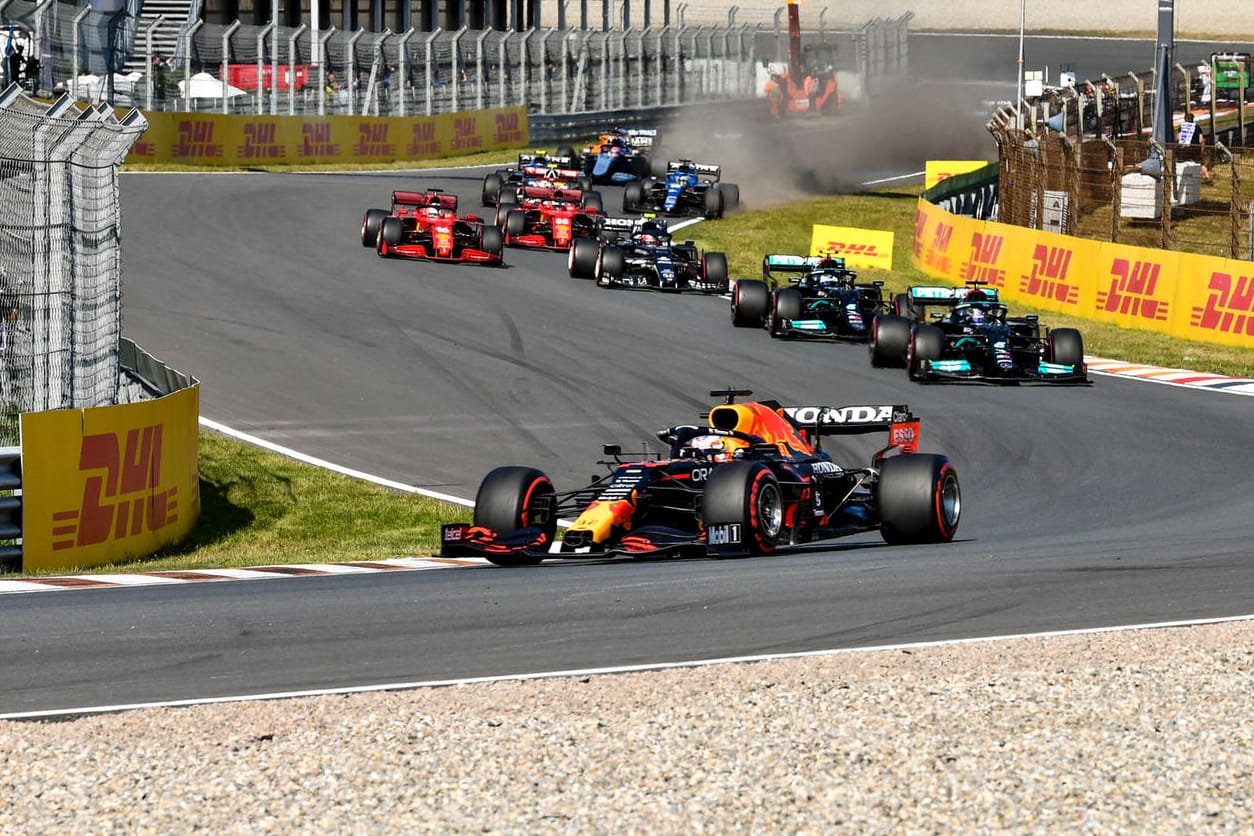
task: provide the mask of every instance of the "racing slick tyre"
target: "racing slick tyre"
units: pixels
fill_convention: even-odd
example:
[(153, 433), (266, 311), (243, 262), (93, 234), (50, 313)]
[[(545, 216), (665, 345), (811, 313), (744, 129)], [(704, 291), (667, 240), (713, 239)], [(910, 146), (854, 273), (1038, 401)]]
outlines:
[(900, 315), (883, 314), (873, 317), (869, 342), (870, 360), (872, 366), (876, 368), (901, 367), (906, 365), (909, 348), (911, 327), (908, 319)]
[(915, 325), (911, 331), (907, 359), (907, 369), (910, 379), (920, 381), (926, 379), (927, 373), (923, 367), (923, 362), (940, 359), (944, 343), (944, 333), (939, 327), (932, 325)]
[(525, 233), (527, 224), (526, 219), (526, 214), (523, 210), (517, 209), (510, 209), (505, 216), (503, 228), (506, 236), (510, 238), (521, 235)]
[(1084, 359), (1083, 339), (1079, 331), (1071, 328), (1057, 328), (1048, 332), (1048, 353), (1050, 361), (1057, 364), (1074, 366), (1078, 367), (1083, 365)]
[(736, 282), (731, 301), (731, 316), (732, 324), (737, 327), (763, 327), (768, 312), (770, 303), (770, 292), (765, 282), (760, 280), (741, 279)]
[[(474, 524), (499, 533), (534, 526), (542, 528), (547, 536), (547, 542), (552, 544), (556, 531), (556, 516), (548, 510), (549, 497), (555, 492), (549, 477), (537, 469), (517, 466), (501, 466), (490, 471), (480, 484), (475, 501)], [(542, 556), (526, 554), (489, 554), (487, 559), (496, 565), (505, 566), (535, 565), (541, 562)]]
[(625, 269), (625, 257), (623, 251), (616, 246), (608, 245), (600, 248), (598, 259), (595, 267), (594, 274), (598, 284), (605, 287), (609, 286), (613, 280), (621, 277)]
[(482, 188), (482, 205), (486, 207), (489, 206), (496, 206), (501, 188), (504, 182), (504, 178), (498, 173), (490, 173), (484, 177)]
[(904, 454), (886, 457), (882, 462), (876, 488), (881, 520), (881, 535), (888, 544), (938, 543), (951, 541), (958, 526), (961, 510), (961, 495), (957, 471), (946, 456), (935, 454)]
[(400, 218), (394, 217), (387, 217), (382, 220), (379, 230), (379, 240), (383, 242), (389, 247), (393, 247), (402, 243), (404, 235), (403, 223)]
[(493, 225), (483, 224), (480, 229), (480, 247), (483, 251), (496, 256), (502, 255), (504, 248), (504, 235), (499, 227)]
[(801, 318), (803, 300), (800, 292), (796, 288), (788, 287), (774, 290), (771, 296), (771, 304), (767, 324), (768, 330), (772, 337), (777, 336), (782, 333), (781, 321), (786, 320), (795, 320)]
[(593, 278), (597, 265), (600, 247), (599, 241), (592, 238), (581, 237), (574, 239), (568, 252), (568, 268), (569, 274), (572, 278), (587, 279)]
[(707, 479), (702, 502), (702, 514), (707, 536), (707, 546), (713, 554), (725, 557), (770, 554), (779, 542), (784, 526), (784, 500), (778, 481), (770, 469), (760, 462), (741, 461), (720, 465), (714, 468)]
[(576, 186), (578, 190), (585, 193), (591, 191), (593, 187), (593, 183), (590, 177), (586, 176), (582, 176), (577, 179)]
[(722, 193), (716, 186), (705, 190), (703, 198), (704, 200), (704, 216), (709, 219), (720, 218), (724, 215), (724, 202)]
[(628, 213), (638, 211), (644, 199), (644, 188), (642, 183), (638, 182), (632, 182), (625, 185), (623, 194), (622, 207), (623, 212)]
[(708, 252), (703, 254), (701, 271), (704, 283), (715, 285), (715, 288), (706, 292), (725, 293), (728, 288), (728, 267), (726, 253), (718, 252)]
[(603, 197), (599, 191), (587, 191), (582, 194), (579, 207), (599, 213), (604, 213), (604, 208)]
[(506, 185), (501, 188), (497, 200), (497, 206), (513, 206), (519, 203), (518, 191), (516, 187)]
[(722, 183), (717, 186), (722, 195), (724, 213), (730, 213), (739, 208), (740, 202), (740, 192), (738, 184), (732, 183)]
[(568, 145), (558, 147), (556, 154), (560, 157), (567, 157), (578, 160), (578, 155), (573, 147)]
[(363, 247), (372, 247), (377, 246), (378, 232), (383, 219), (389, 216), (389, 211), (381, 209), (367, 209), (363, 219), (361, 237)]

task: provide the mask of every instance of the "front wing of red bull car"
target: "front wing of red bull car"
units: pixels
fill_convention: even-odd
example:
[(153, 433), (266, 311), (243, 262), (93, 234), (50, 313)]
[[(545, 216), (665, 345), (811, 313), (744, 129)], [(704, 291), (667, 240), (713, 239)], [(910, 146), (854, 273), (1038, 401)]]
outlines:
[[(657, 435), (670, 446), (667, 454), (626, 459), (617, 445), (605, 446), (607, 474), (576, 490), (559, 494), (542, 470), (515, 466), (497, 467), (485, 477), (477, 493), (473, 522), (445, 525), (441, 531), (443, 556), (477, 556), (501, 566), (535, 565), (546, 558), (656, 557), (686, 555), (733, 557), (768, 554), (777, 548), (877, 530), (888, 543), (932, 543), (952, 540), (960, 517), (961, 499), (956, 469), (944, 455), (917, 453), (919, 422), (905, 406), (783, 407), (772, 401), (736, 403), (735, 398), (749, 390), (715, 390), (728, 400), (708, 413), (709, 426), (685, 425), (663, 429)], [(886, 432), (890, 442), (866, 466), (846, 468), (834, 463), (820, 445), (822, 436)], [(559, 520), (574, 518), (559, 536)]]

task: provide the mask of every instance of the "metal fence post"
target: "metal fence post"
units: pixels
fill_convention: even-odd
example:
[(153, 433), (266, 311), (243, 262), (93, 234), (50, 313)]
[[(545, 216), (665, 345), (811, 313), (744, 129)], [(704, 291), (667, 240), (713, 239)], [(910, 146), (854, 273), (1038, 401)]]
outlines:
[(453, 35), (451, 40), (452, 46), (452, 62), (451, 83), (452, 87), (451, 112), (459, 112), (459, 95), (461, 84), (462, 66), (460, 46), (460, 41), (467, 31), (467, 27), (463, 24)]
[(225, 116), (230, 113), (230, 99), (228, 95), (229, 87), (229, 73), (230, 41), (233, 34), (243, 24), (237, 19), (224, 32), (222, 38), (222, 53), (221, 74), (222, 96), (222, 112)]
[(554, 81), (548, 43), (549, 38), (559, 31), (549, 28), (541, 38), (540, 47), (542, 81), (540, 87), (540, 113), (549, 114), (549, 97), (548, 92)]
[(485, 28), (476, 39), (476, 80), (477, 84), (476, 97), (476, 107), (480, 110), (484, 109), (485, 103), (485, 76), (484, 43), (491, 30)]
[(521, 36), (520, 65), (519, 96), (517, 104), (524, 107), (527, 103), (528, 95), (528, 69), (529, 65), (528, 52), (528, 42), (535, 32), (535, 30), (529, 30)]
[[(76, 102), (79, 98), (78, 92), (80, 40), (80, 25), (83, 18), (92, 11), (90, 6), (85, 6), (73, 19), (73, 30), (72, 45), (73, 53), (72, 64), (71, 95)], [(15, 78), (10, 82), (16, 82)]]
[(326, 46), (333, 34), (338, 30), (333, 24), (327, 28), (321, 36), (315, 32), (312, 37), (318, 41), (319, 53), (322, 60), (318, 65), (319, 73), (318, 107), (317, 111), (320, 116), (325, 115), (327, 96), (326, 68), (327, 66), (325, 58), (327, 54)]
[(508, 42), (517, 33), (509, 29), (502, 37), (498, 47), (497, 96), (497, 107), (503, 109), (506, 105), (506, 86), (509, 75)]
[(145, 75), (146, 83), (146, 110), (153, 110), (153, 66), (154, 51), (153, 42), (153, 32), (165, 19), (165, 15), (158, 15), (145, 30), (146, 52), (146, 62), (147, 70)]
[(348, 93), (348, 111), (350, 115), (357, 112), (356, 102), (357, 84), (356, 53), (356, 42), (366, 34), (365, 30), (357, 30), (347, 39), (347, 75), (346, 82)]
[[(289, 39), (289, 46), (287, 70), (289, 93), (288, 97), (289, 108), (288, 115), (295, 115), (295, 93), (296, 75), (295, 71), (296, 57), (296, 44), (300, 35), (308, 29), (307, 24), (302, 23), (292, 33)], [(274, 82), (277, 90), (277, 78)], [(224, 97), (225, 95), (225, 80), (224, 82)]]
[(398, 53), (397, 78), (394, 83), (398, 86), (399, 93), (399, 114), (402, 118), (407, 115), (407, 97), (405, 82), (409, 77), (410, 58), (408, 50), (408, 43), (417, 31), (411, 26), (405, 33), (400, 36), (398, 43)]
[[(189, 111), (193, 109), (191, 105), (191, 62), (189, 57), (185, 57), (183, 62), (184, 78), (183, 98), (184, 102), (184, 109)], [(203, 25), (203, 21), (196, 21), (184, 30), (182, 51), (184, 56), (190, 56), (192, 39), (195, 33)]]
[(265, 90), (263, 82), (264, 78), (265, 54), (264, 45), (276, 26), (271, 22), (261, 29), (257, 35), (257, 76), (256, 99), (256, 114), (260, 115), (265, 112)]
[(433, 116), (433, 42), (443, 30), (439, 26), (428, 35), (424, 42), (425, 55), (424, 64), (426, 88), (425, 116)]

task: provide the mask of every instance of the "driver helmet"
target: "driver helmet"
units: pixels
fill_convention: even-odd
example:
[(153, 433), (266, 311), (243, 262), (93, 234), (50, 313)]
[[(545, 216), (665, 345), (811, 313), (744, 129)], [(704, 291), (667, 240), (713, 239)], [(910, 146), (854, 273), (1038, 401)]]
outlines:
[(983, 308), (978, 306), (972, 306), (968, 313), (968, 320), (971, 325), (979, 326), (985, 324), (987, 319), (986, 314)]
[(644, 232), (639, 237), (639, 241), (642, 245), (649, 246), (656, 246), (658, 242), (657, 236), (649, 232)]
[(702, 435), (692, 439), (688, 446), (693, 452), (694, 457), (704, 458), (710, 461), (721, 463), (730, 461), (743, 451), (749, 444), (743, 440), (719, 435)]

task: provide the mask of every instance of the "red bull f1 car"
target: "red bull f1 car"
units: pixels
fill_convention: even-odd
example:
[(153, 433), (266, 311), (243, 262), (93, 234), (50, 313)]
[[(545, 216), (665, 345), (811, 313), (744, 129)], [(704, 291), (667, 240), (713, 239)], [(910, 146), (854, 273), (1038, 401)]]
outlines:
[(465, 261), (493, 265), (503, 264), (504, 236), (499, 228), (472, 214), (463, 216), (457, 215), (457, 197), (437, 189), (429, 189), (424, 192), (393, 191), (391, 209), (368, 209), (363, 219), (361, 238), (363, 246), (374, 247), (379, 256), (424, 259), (439, 261)]
[(869, 344), (871, 364), (878, 367), (905, 367), (912, 381), (968, 381), (1005, 384), (1030, 383), (1089, 384), (1082, 335), (1073, 328), (1043, 329), (1036, 316), (1010, 317), (996, 289), (974, 280), (965, 287), (916, 286), (894, 298), (893, 313), (880, 315), (873, 320)]
[[(858, 283), (856, 272), (845, 267), (844, 258), (826, 255), (811, 256), (803, 255), (769, 254), (763, 260), (763, 280), (739, 279), (732, 294), (730, 318), (737, 327), (765, 327), (773, 337), (841, 341), (867, 341), (874, 316), (888, 312), (883, 296), (883, 282)], [(787, 284), (772, 289), (783, 275)]]
[[(705, 414), (703, 423), (669, 427), (657, 433), (669, 451), (658, 457), (626, 458), (616, 444), (604, 447), (606, 474), (583, 487), (559, 494), (543, 471), (510, 465), (492, 470), (478, 488), (473, 521), (442, 527), (442, 555), (479, 556), (501, 566), (535, 565), (546, 558), (586, 558), (697, 555), (732, 557), (769, 554), (779, 548), (876, 530), (890, 544), (948, 542), (954, 537), (962, 511), (958, 474), (947, 456), (917, 452), (920, 422), (904, 405), (782, 407), (774, 401), (736, 402), (748, 390), (716, 390), (710, 396), (725, 399)], [(821, 446), (825, 436), (885, 432), (888, 443), (866, 465), (842, 466)], [(574, 522), (558, 536), (558, 520), (574, 517)]]

